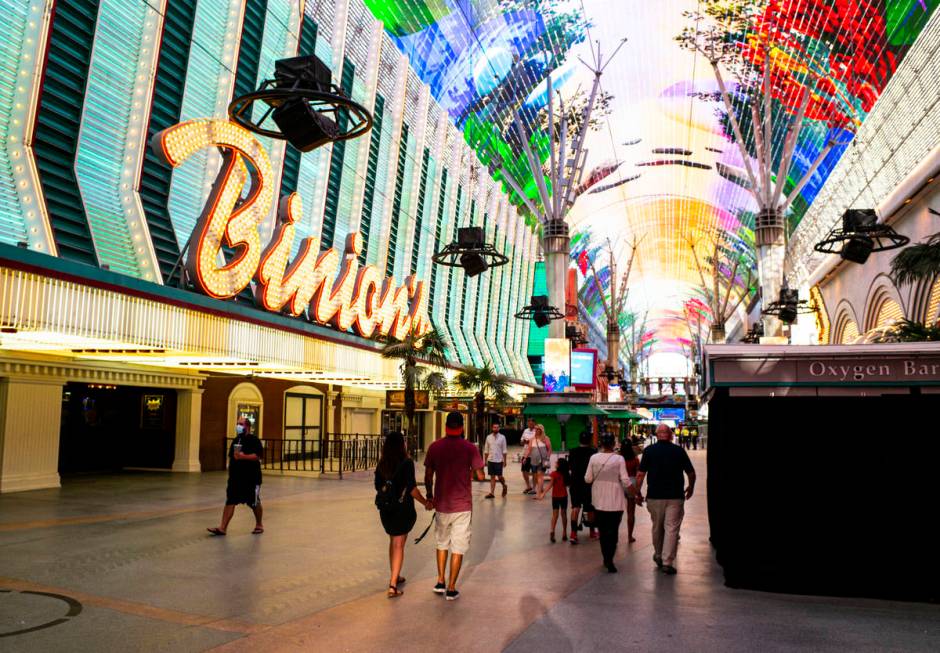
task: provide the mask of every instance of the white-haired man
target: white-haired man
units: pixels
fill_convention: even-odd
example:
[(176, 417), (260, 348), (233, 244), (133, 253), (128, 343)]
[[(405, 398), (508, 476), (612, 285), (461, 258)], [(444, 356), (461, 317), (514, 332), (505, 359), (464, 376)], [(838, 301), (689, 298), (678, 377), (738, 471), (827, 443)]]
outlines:
[[(642, 486), (648, 475), (649, 484), (646, 500), (652, 523), (652, 536), (654, 547), (654, 562), (667, 576), (676, 574), (675, 562), (680, 529), (684, 514), (684, 501), (692, 498), (696, 477), (694, 469), (685, 449), (673, 443), (673, 431), (667, 424), (658, 424), (656, 431), (657, 442), (647, 447), (642, 455), (636, 482), (638, 502), (643, 503)], [(688, 486), (684, 487), (683, 472), (688, 476)]]

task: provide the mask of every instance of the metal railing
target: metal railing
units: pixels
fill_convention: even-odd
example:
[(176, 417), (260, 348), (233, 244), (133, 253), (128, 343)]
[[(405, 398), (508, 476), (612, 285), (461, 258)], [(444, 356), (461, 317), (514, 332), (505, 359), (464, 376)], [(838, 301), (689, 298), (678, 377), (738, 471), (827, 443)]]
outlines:
[[(305, 472), (338, 473), (341, 479), (343, 473), (374, 469), (378, 462), (381, 452), (383, 436), (379, 434), (342, 433), (329, 435), (320, 439), (302, 440), (271, 438), (262, 438), (263, 451), (261, 465), (263, 470), (287, 472)], [(232, 442), (234, 438), (225, 438), (226, 459)]]

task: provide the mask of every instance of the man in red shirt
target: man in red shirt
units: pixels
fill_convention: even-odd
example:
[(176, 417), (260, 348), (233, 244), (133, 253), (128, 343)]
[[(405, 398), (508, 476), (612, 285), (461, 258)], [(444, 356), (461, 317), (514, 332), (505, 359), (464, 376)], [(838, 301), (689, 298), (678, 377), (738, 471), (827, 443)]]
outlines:
[[(457, 600), (459, 593), (455, 588), (464, 555), (469, 548), (471, 532), (472, 495), (471, 488), (471, 472), (480, 482), (485, 479), (483, 471), (484, 464), (477, 447), (464, 439), (464, 421), (461, 413), (452, 412), (447, 415), (445, 423), (445, 437), (432, 443), (428, 448), (425, 459), (425, 484), (429, 500), (433, 501), (436, 512), (435, 527), (438, 579), (433, 592), (445, 595), (447, 601)], [(450, 572), (449, 581), (445, 586), (445, 576), (448, 553), (450, 553)]]

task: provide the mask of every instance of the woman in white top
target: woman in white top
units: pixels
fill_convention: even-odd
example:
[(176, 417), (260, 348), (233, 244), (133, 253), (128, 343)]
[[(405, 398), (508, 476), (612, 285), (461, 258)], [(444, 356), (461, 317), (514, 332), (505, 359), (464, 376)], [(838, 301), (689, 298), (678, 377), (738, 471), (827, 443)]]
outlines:
[(613, 452), (615, 440), (613, 434), (603, 433), (600, 438), (601, 451), (590, 458), (584, 480), (592, 486), (592, 501), (595, 511), (595, 524), (599, 531), (600, 544), (604, 565), (610, 573), (617, 573), (613, 560), (617, 548), (619, 528), (626, 505), (624, 490), (634, 493), (626, 468), (624, 458)]
[(536, 493), (535, 499), (543, 499), (546, 490), (543, 486), (544, 474), (550, 463), (551, 449), (551, 442), (545, 433), (544, 426), (536, 423), (534, 436), (527, 444), (523, 453), (523, 458), (529, 458), (533, 480), (533, 488)]

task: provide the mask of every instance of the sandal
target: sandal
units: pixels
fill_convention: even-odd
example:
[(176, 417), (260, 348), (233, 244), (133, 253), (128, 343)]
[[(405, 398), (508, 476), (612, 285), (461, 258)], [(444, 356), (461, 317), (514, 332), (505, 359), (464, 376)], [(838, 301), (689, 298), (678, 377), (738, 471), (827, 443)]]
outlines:
[(395, 598), (403, 595), (403, 592), (398, 589), (396, 585), (390, 585), (387, 594), (387, 598)]
[(400, 585), (405, 583), (406, 582), (406, 578), (401, 576), (399, 576), (397, 580), (397, 584)]
[(252, 530), (252, 534), (261, 534), (264, 532), (264, 528), (262, 527), (255, 527), (253, 531)]
[(213, 536), (224, 536), (226, 535), (226, 531), (224, 531), (217, 527), (213, 527), (211, 528), (207, 528), (207, 531)]

